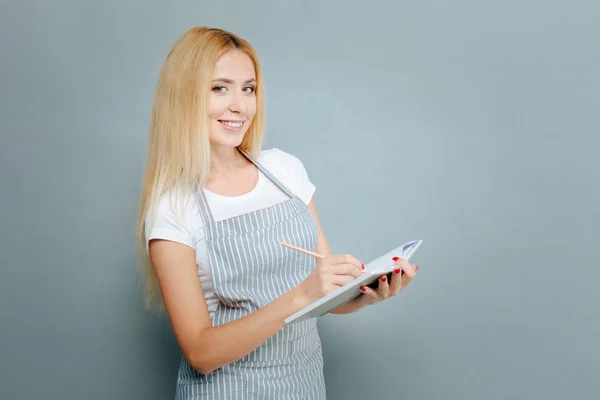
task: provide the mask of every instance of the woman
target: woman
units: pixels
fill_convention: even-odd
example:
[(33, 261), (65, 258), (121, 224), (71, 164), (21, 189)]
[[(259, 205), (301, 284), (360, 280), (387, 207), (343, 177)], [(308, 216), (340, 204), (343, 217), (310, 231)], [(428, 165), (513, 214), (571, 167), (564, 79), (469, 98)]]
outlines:
[[(154, 97), (147, 162), (138, 221), (138, 234), (143, 251), (147, 280), (147, 306), (166, 311), (183, 354), (177, 381), (177, 399), (320, 399), (325, 398), (322, 352), (315, 319), (284, 326), (284, 319), (363, 273), (363, 263), (349, 255), (332, 255), (318, 218), (313, 197), (314, 188), (300, 160), (279, 149), (262, 150), (264, 111), (261, 69), (254, 50), (249, 43), (234, 34), (222, 30), (197, 27), (186, 32), (173, 46), (162, 67)], [(350, 313), (395, 295), (410, 282), (415, 273), (415, 266), (400, 259), (390, 283), (382, 276), (378, 289), (362, 288), (364, 294), (334, 311), (339, 314)], [(326, 256), (318, 260), (280, 245), (284, 241)]]

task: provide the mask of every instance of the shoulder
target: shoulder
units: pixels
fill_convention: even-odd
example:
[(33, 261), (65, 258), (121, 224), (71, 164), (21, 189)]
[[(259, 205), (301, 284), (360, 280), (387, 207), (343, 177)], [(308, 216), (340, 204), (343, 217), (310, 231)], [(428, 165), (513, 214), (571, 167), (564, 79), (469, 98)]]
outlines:
[(272, 148), (270, 149), (266, 149), (261, 151), (258, 156), (258, 161), (263, 164), (266, 168), (275, 173), (282, 173), (293, 176), (306, 173), (305, 167), (302, 161), (296, 156), (278, 148)]
[(191, 191), (175, 190), (171, 189), (162, 194), (156, 206), (156, 214), (164, 216), (183, 217), (194, 211), (196, 203), (195, 197)]
[[(153, 218), (151, 222), (148, 226), (149, 230), (147, 236), (147, 240), (156, 239), (167, 239), (188, 245), (193, 247), (195, 241), (194, 237), (196, 232), (201, 226), (201, 222), (198, 217), (199, 215), (195, 197), (191, 191), (175, 190), (172, 189), (165, 192), (160, 198), (151, 214)], [(148, 216), (146, 221), (149, 222)]]
[(303, 163), (297, 156), (277, 148), (273, 148), (260, 151), (258, 156), (258, 160), (262, 165), (279, 179), (285, 185), (307, 204), (310, 202), (315, 191), (315, 187), (311, 180)]

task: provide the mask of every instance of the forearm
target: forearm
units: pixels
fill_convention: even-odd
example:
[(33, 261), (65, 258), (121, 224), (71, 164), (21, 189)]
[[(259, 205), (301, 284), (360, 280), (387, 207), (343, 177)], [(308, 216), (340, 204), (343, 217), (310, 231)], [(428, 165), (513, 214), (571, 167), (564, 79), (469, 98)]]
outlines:
[(189, 358), (190, 364), (199, 372), (205, 374), (241, 358), (249, 353), (284, 327), (285, 318), (304, 308), (308, 303), (296, 287), (262, 308), (251, 314), (239, 319), (219, 326), (209, 327), (202, 330), (198, 335), (197, 345)]

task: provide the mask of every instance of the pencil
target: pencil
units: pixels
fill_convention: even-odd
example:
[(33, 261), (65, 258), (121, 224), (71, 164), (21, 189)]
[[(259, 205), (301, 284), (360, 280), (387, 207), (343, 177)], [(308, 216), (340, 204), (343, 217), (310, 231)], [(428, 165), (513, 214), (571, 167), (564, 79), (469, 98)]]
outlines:
[(296, 251), (322, 259), (325, 258), (323, 255), (306, 250), (289, 244), (284, 242), (282, 242), (281, 245), (285, 247), (289, 248)]

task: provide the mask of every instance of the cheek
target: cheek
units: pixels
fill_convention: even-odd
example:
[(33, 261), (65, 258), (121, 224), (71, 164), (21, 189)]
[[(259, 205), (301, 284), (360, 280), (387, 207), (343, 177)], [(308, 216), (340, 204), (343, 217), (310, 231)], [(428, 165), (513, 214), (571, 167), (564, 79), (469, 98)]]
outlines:
[(227, 104), (224, 98), (222, 97), (212, 96), (209, 101), (209, 117), (211, 118), (215, 118), (221, 116), (227, 108)]
[(248, 117), (250, 117), (251, 118), (255, 116), (257, 108), (257, 104), (256, 99), (255, 97), (252, 97), (249, 101), (247, 105), (247, 111)]

